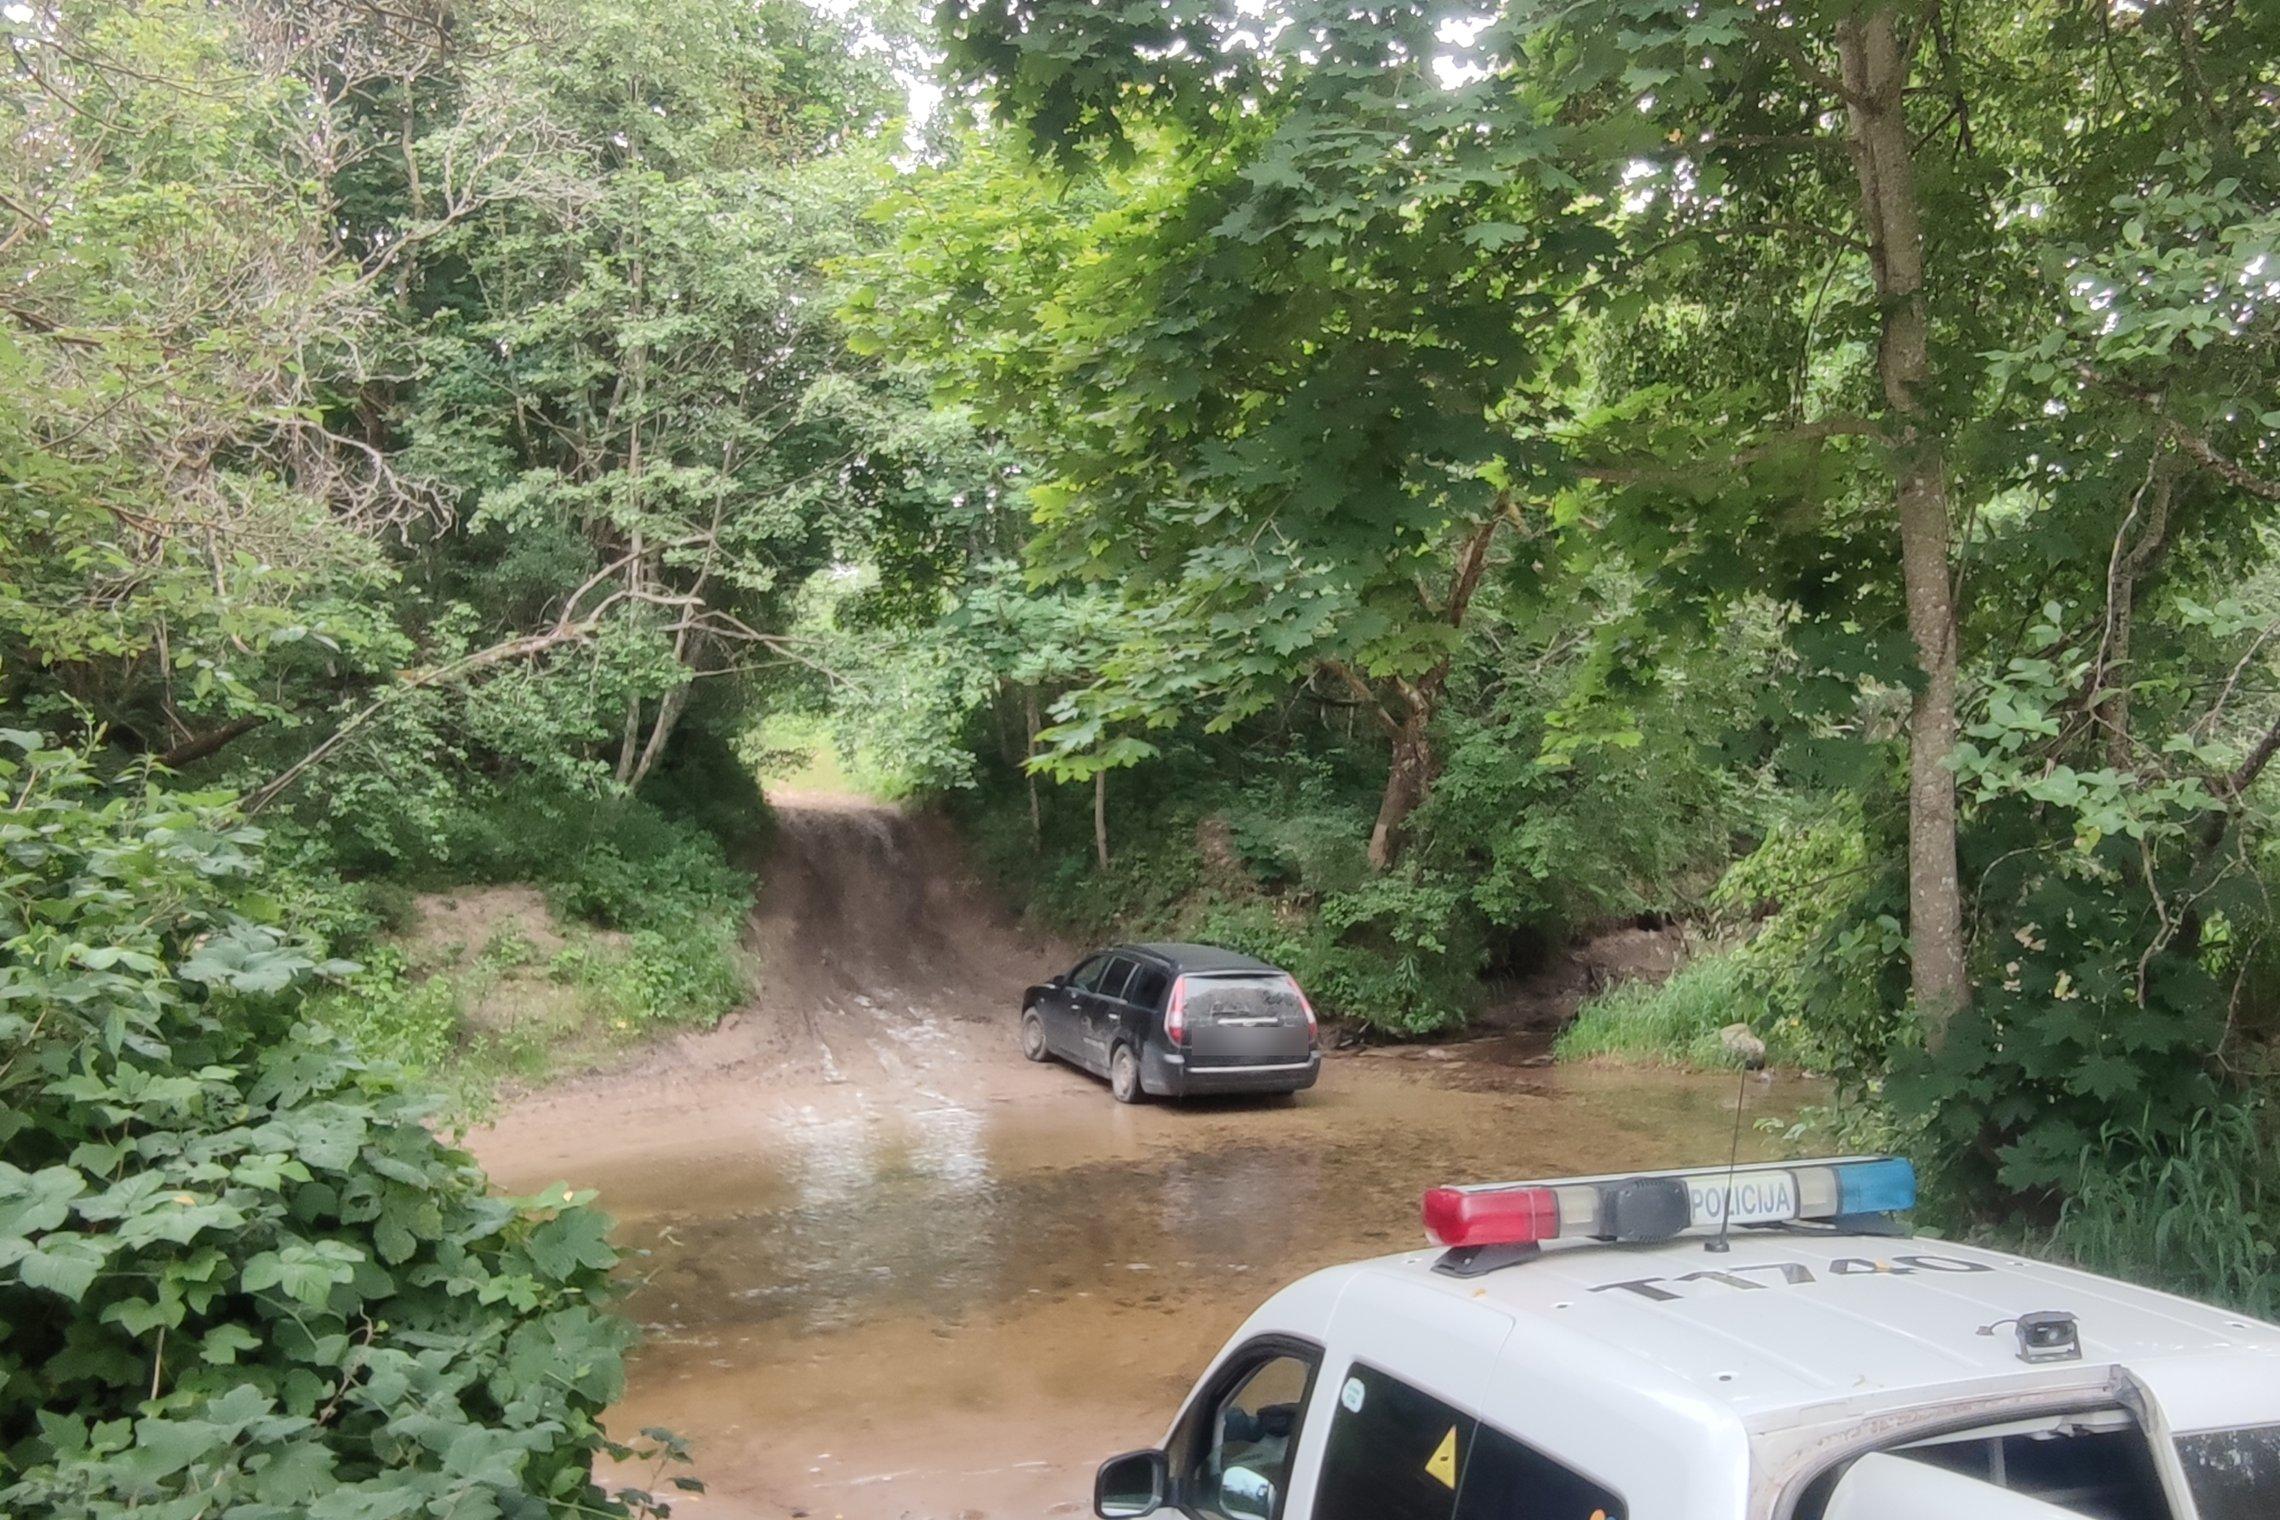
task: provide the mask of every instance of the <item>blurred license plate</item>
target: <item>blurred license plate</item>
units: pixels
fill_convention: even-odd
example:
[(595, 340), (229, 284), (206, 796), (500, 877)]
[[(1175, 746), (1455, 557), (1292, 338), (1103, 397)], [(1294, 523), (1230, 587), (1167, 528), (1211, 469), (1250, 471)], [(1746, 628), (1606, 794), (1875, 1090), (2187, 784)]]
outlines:
[(1795, 1219), (1799, 1211), (1796, 1178), (1789, 1172), (1740, 1173), (1730, 1182), (1718, 1177), (1688, 1179), (1690, 1223), (1698, 1225), (1769, 1223)]

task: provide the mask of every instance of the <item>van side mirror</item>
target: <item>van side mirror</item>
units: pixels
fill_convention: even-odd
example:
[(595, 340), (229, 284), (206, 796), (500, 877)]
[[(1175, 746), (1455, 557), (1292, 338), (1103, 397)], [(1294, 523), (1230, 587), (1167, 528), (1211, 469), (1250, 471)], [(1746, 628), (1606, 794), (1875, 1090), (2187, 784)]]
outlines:
[(1164, 1452), (1151, 1449), (1125, 1453), (1102, 1462), (1096, 1476), (1094, 1510), (1104, 1520), (1132, 1520), (1155, 1513), (1166, 1502), (1169, 1472)]

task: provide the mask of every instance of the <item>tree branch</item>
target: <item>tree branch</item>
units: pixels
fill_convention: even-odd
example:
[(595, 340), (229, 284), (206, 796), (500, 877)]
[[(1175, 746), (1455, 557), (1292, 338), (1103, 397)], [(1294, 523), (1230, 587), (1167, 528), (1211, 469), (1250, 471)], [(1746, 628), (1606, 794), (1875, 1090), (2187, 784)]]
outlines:
[(155, 764), (169, 769), (179, 769), (212, 755), (235, 740), (263, 724), (266, 717), (246, 714), (202, 735), (193, 735), (156, 757)]
[(1401, 729), (1367, 681), (1344, 662), (1336, 660), (1325, 660), (1322, 667), (1340, 678), (1357, 697), (1359, 706), (1363, 707), (1389, 735), (1399, 735)]

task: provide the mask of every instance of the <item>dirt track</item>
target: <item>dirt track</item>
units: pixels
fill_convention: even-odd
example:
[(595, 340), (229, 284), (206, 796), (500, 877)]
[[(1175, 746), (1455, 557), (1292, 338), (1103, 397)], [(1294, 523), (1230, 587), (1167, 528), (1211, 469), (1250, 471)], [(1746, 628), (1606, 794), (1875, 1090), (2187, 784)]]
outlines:
[[(669, 1043), (627, 1068), (517, 1101), (473, 1143), (503, 1187), (528, 1191), (558, 1180), (600, 1189), (642, 1281), (627, 1306), (650, 1331), (614, 1428), (664, 1424), (693, 1439), (708, 1495), (676, 1503), (682, 1516), (989, 1517), (1080, 1513), (1099, 1456), (1157, 1439), (1191, 1376), (1261, 1296), (1316, 1265), (1411, 1245), (1417, 1192), (1433, 1182), (1722, 1157), (1732, 1117), (1730, 1080), (1518, 1067), (1508, 1043), (1339, 1057), (1300, 1103), (1115, 1106), (1093, 1078), (1019, 1059), (1013, 1022), (1021, 987), (1073, 959), (1069, 948), (1026, 936), (983, 894), (941, 826), (876, 804), (795, 794), (778, 798), (782, 833), (752, 925), (764, 977), (753, 1005), (711, 1033)], [(1778, 1088), (1751, 1099), (1775, 1113), (1798, 1095)]]

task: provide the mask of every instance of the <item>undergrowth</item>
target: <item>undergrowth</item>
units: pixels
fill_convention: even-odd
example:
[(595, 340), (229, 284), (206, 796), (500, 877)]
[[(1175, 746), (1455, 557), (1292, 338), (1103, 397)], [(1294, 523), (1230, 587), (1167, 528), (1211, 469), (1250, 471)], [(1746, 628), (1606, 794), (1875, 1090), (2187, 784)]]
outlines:
[(1143, 772), (1117, 772), (1109, 781), (1111, 862), (1104, 871), (1094, 858), (1089, 787), (1039, 782), (1041, 824), (1034, 832), (1024, 784), (999, 775), (950, 798), (983, 872), (1036, 922), (1070, 938), (1084, 941), (1196, 939), (1255, 954), (1293, 973), (1322, 1013), (1400, 1035), (1423, 1034), (1459, 1025), (1477, 1000), (1485, 947), (1480, 917), (1444, 876), (1422, 861), (1374, 878), (1363, 854), (1375, 797), (1368, 770), (1335, 753), (1252, 763), (1235, 774), (1209, 752), (1181, 751)]
[[(1563, 1061), (1610, 1059), (1644, 1065), (1680, 1065), (1708, 1068), (1736, 1066), (1739, 1059), (1722, 1044), (1719, 1031), (1735, 1022), (1750, 1023), (1751, 987), (1747, 969), (1735, 954), (1711, 954), (1689, 962), (1662, 983), (1626, 982), (1586, 1002), (1556, 1043), (1555, 1054)], [(1760, 1033), (1767, 1041), (1769, 1062), (1789, 1065), (1797, 1055), (1776, 1026)]]
[[(358, 850), (311, 830), (281, 854), (268, 886), (296, 924), (360, 967), (340, 989), (313, 1000), (320, 1017), (367, 1053), (399, 1062), (455, 1096), (463, 1110), (480, 1111), (503, 1080), (539, 1081), (562, 1067), (664, 1028), (708, 1027), (742, 1000), (750, 981), (739, 939), (756, 883), (736, 861), (756, 861), (765, 849), (770, 817), (757, 785), (726, 748), (700, 735), (635, 796), (524, 778), (469, 792), (441, 823), (388, 840), (366, 819), (355, 838), (387, 846)], [(448, 964), (418, 965), (400, 948), (420, 894), (505, 884), (536, 885), (569, 942), (542, 966), (527, 938), (513, 931)], [(511, 982), (531, 1011), (501, 1028), (475, 1016), (503, 982)]]
[(2187, 1296), (2217, 1300), (2266, 1319), (2280, 1317), (2280, 1140), (2267, 1105), (2254, 1101), (2207, 1111), (2172, 1142), (2145, 1149), (2132, 1129), (2117, 1124), (2083, 1153), (2081, 1167), (2046, 1243), (2052, 1253), (2101, 1273), (2164, 1287)]

